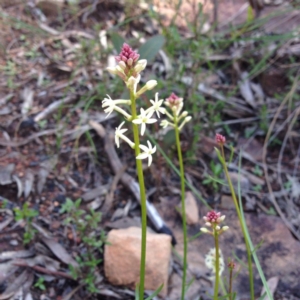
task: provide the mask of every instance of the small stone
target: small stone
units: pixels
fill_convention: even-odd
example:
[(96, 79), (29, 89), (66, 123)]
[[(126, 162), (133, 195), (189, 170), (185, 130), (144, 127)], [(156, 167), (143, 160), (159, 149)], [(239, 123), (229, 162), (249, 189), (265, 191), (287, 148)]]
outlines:
[[(126, 285), (135, 288), (136, 284), (139, 283), (141, 240), (141, 228), (137, 227), (129, 227), (131, 228), (112, 230), (108, 233), (107, 240), (104, 251), (104, 264), (105, 274), (110, 283), (116, 285)], [(166, 296), (168, 288), (168, 273), (171, 254), (171, 236), (164, 234), (159, 234), (147, 232), (146, 255), (146, 264), (145, 287), (146, 290), (156, 290), (163, 282), (164, 286), (159, 295)]]
[(9, 242), (11, 244), (9, 245), (16, 246), (20, 243), (16, 240), (14, 239)]
[[(186, 221), (188, 225), (191, 225), (198, 224), (199, 220), (199, 213), (197, 204), (196, 200), (194, 196), (191, 192), (186, 192), (185, 204), (186, 212)], [(181, 203), (180, 205), (180, 210), (181, 208)]]

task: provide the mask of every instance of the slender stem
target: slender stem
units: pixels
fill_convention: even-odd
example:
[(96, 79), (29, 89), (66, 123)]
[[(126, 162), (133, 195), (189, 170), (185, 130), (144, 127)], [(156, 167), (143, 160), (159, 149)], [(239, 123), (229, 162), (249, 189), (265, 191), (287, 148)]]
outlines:
[(215, 250), (215, 273), (216, 271), (215, 279), (214, 296), (214, 300), (216, 300), (218, 299), (219, 283), (219, 246), (218, 233), (215, 227), (213, 231), (214, 232)]
[[(137, 170), (140, 189), (141, 208), (142, 224), (142, 229), (141, 252), (140, 273), (139, 296), (140, 300), (144, 299), (144, 285), (145, 277), (146, 255), (146, 238), (147, 220), (146, 201), (146, 197), (144, 179), (142, 164), (142, 160), (136, 160), (136, 164)], [(135, 152), (136, 158), (140, 153), (140, 147), (139, 149), (140, 142), (139, 138), (138, 125), (132, 123), (133, 133), (134, 134)], [(136, 106), (136, 100), (134, 95), (131, 91), (130, 93), (132, 118), (134, 119), (137, 117)]]
[(221, 276), (219, 279), (219, 280), (223, 295), (224, 296), (228, 295), (227, 296), (228, 300), (229, 298), (229, 297), (225, 287), (224, 282)]
[(183, 162), (181, 149), (180, 142), (180, 137), (178, 125), (177, 117), (174, 112), (174, 121), (175, 127), (176, 143), (178, 155), (180, 169), (181, 189), (181, 207), (182, 219), (183, 231), (184, 241), (183, 262), (183, 268), (182, 285), (181, 296), (181, 300), (184, 300), (186, 287), (186, 283), (187, 261), (187, 230), (186, 219), (185, 198), (185, 180)]
[(229, 300), (232, 300), (232, 288), (233, 274), (233, 270), (234, 269), (230, 268), (230, 272), (229, 283), (229, 293), (228, 291), (229, 296)]
[(224, 149), (222, 144), (221, 148), (221, 152), (223, 159), (223, 166), (230, 190), (235, 206), (238, 216), (240, 224), (244, 238), (246, 246), (248, 263), (249, 279), (250, 288), (251, 300), (255, 300), (254, 289), (253, 273), (252, 266), (252, 260), (251, 255), (252, 257), (250, 246), (247, 237), (245, 228), (242, 221), (242, 217), (238, 203), (233, 185), (229, 175), (228, 170), (225, 159)]

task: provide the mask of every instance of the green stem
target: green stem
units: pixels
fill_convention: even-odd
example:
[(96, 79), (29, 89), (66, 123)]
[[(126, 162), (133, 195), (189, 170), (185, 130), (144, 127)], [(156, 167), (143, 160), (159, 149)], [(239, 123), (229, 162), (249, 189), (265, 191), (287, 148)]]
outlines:
[(181, 300), (184, 300), (186, 287), (186, 283), (187, 261), (187, 230), (186, 219), (185, 198), (185, 180), (183, 162), (181, 149), (180, 140), (180, 136), (179, 132), (177, 116), (174, 114), (175, 133), (176, 137), (176, 143), (178, 155), (180, 169), (181, 189), (181, 206), (182, 220), (184, 241), (183, 262), (183, 268), (182, 285), (181, 296)]
[(234, 269), (230, 268), (230, 272), (229, 285), (229, 293), (228, 291), (229, 295), (229, 300), (232, 300), (232, 288), (233, 274), (233, 270)]
[(221, 276), (219, 280), (220, 281), (220, 285), (222, 290), (223, 296), (226, 296), (226, 294), (229, 299), (229, 297), (225, 287), (224, 282)]
[(229, 175), (228, 169), (226, 163), (223, 144), (221, 147), (221, 154), (223, 158), (223, 162), (222, 162), (225, 173), (229, 186), (230, 190), (234, 203), (238, 216), (245, 242), (247, 251), (248, 266), (249, 276), (249, 280), (250, 288), (251, 300), (255, 300), (254, 289), (254, 285), (253, 276), (251, 252), (250, 246), (247, 238), (246, 231), (246, 230), (243, 224), (242, 217), (238, 203), (233, 185)]
[(216, 300), (218, 299), (219, 283), (219, 246), (218, 233), (215, 227), (213, 231), (214, 232), (215, 250), (215, 258), (216, 256), (215, 265), (215, 273), (216, 271), (215, 279), (214, 296), (214, 300)]
[[(146, 197), (144, 179), (142, 164), (142, 160), (136, 160), (136, 164), (140, 189), (141, 211), (142, 230), (141, 251), (140, 273), (139, 296), (140, 300), (144, 299), (144, 285), (145, 277), (146, 255), (146, 242), (147, 218), (146, 201)], [(140, 153), (140, 147), (139, 149), (140, 143), (139, 136), (138, 125), (132, 123), (135, 147), (135, 152), (136, 158)], [(132, 119), (135, 119), (137, 117), (136, 106), (136, 99), (133, 93), (130, 91), (131, 107)]]

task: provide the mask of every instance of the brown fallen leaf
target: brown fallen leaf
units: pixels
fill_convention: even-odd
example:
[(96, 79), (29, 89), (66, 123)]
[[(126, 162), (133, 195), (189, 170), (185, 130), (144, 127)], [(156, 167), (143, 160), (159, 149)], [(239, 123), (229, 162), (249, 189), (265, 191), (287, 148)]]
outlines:
[(78, 268), (79, 267), (78, 264), (65, 249), (64, 247), (53, 239), (47, 238), (44, 237), (42, 240), (53, 253), (59, 260), (66, 264), (71, 264), (74, 268)]
[[(268, 286), (273, 297), (275, 292), (279, 281), (279, 277), (278, 276), (274, 276), (274, 277), (269, 278), (267, 281)], [(263, 288), (261, 292), (261, 296), (263, 296), (264, 295), (266, 291), (265, 292), (265, 288)], [(266, 296), (261, 300), (272, 300), (267, 296)]]

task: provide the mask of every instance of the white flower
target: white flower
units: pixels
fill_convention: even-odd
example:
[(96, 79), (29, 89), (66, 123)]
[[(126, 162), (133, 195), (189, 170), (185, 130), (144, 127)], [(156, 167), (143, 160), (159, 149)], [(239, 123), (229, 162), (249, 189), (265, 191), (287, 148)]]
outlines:
[(133, 149), (135, 145), (135, 144), (123, 134), (129, 129), (121, 129), (123, 125), (126, 122), (122, 122), (119, 126), (119, 127), (116, 128), (115, 133), (115, 142), (118, 148), (119, 148), (120, 144), (120, 140), (119, 140), (120, 138), (127, 142)]
[(163, 99), (158, 100), (158, 93), (156, 93), (155, 96), (155, 100), (151, 100), (149, 101), (153, 104), (152, 105), (148, 110), (147, 108), (147, 111), (151, 111), (156, 112), (156, 113), (159, 119), (160, 117), (159, 112), (163, 114), (165, 114), (165, 108), (161, 107), (164, 101)]
[(103, 108), (108, 107), (103, 111), (106, 113), (107, 113), (109, 114), (105, 117), (108, 117), (114, 110), (116, 105), (115, 104), (114, 99), (113, 101), (109, 95), (106, 96), (109, 98), (104, 98), (104, 100), (102, 102), (102, 106)]
[[(205, 257), (205, 263), (208, 268), (211, 269), (213, 274), (217, 273), (216, 272), (216, 249), (214, 248), (213, 247)], [(220, 248), (219, 250), (219, 275), (220, 277), (224, 270), (224, 261), (223, 256)]]
[(166, 128), (169, 124), (170, 123), (166, 120), (162, 120), (160, 124), (160, 126), (163, 126), (161, 127)]
[(148, 166), (150, 166), (152, 162), (152, 153), (153, 155), (156, 151), (156, 146), (152, 147), (152, 146), (150, 142), (151, 141), (147, 141), (148, 147), (144, 145), (141, 145), (139, 146), (144, 152), (140, 154), (135, 158), (138, 159), (144, 159), (148, 158)]
[(146, 124), (151, 124), (156, 122), (157, 120), (155, 119), (151, 119), (152, 115), (153, 115), (153, 111), (148, 112), (148, 113), (142, 108), (141, 107), (140, 112), (141, 112), (137, 119), (136, 119), (132, 121), (134, 124), (138, 124), (141, 125), (141, 135), (143, 136), (145, 132), (146, 128)]
[(117, 106), (117, 104), (123, 104), (130, 105), (131, 103), (131, 101), (122, 99), (112, 100), (108, 94), (108, 98), (105, 98), (102, 102), (102, 106), (103, 108), (107, 107), (104, 111), (104, 112), (109, 114), (105, 117), (107, 117), (115, 110), (119, 112), (124, 115), (127, 119), (131, 119), (131, 115), (129, 114), (123, 109)]

